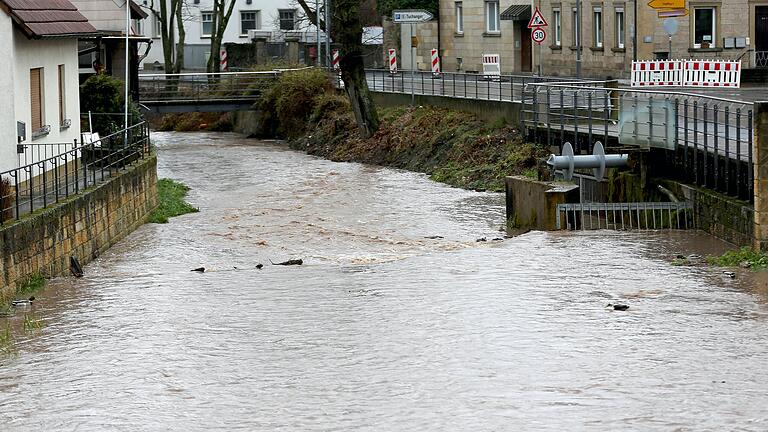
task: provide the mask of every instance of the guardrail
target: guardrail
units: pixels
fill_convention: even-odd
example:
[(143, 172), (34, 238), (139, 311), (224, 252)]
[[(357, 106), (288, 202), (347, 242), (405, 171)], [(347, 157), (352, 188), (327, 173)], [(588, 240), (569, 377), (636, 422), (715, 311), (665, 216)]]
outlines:
[(135, 160), (144, 158), (150, 153), (149, 128), (147, 122), (141, 122), (91, 143), (78, 145), (74, 143), (70, 149), (49, 157), (0, 173), (0, 224), (10, 219), (18, 219), (23, 215), (41, 209), (65, 199), (110, 178), (113, 173), (122, 169)]
[(586, 87), (570, 84), (531, 83), (527, 88), (525, 98), (531, 102), (524, 104), (521, 114), (523, 124), (528, 130), (530, 139), (541, 144), (563, 146), (566, 141), (573, 143), (576, 154), (583, 152), (591, 153), (593, 143), (599, 139), (607, 146), (625, 146), (643, 149), (658, 148), (666, 150), (665, 157), (651, 160), (651, 168), (659, 168), (678, 180), (706, 187), (747, 200), (753, 201), (753, 107), (751, 103), (697, 94), (678, 92), (673, 93), (649, 90)]
[(188, 102), (202, 102), (248, 100), (253, 100), (285, 70), (277, 70), (265, 72), (238, 72), (204, 73), (160, 74), (139, 74), (139, 90), (142, 103), (149, 104), (155, 102), (171, 101)]

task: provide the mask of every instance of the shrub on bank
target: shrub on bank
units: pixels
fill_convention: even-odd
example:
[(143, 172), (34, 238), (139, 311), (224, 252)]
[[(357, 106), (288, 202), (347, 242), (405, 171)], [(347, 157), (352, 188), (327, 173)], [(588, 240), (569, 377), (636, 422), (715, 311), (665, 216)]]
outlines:
[(263, 119), (261, 134), (266, 136), (273, 135), (290, 138), (296, 138), (304, 134), (308, 129), (308, 124), (317, 104), (317, 98), (333, 91), (327, 75), (324, 71), (317, 69), (308, 69), (298, 71), (284, 72), (276, 82), (263, 92), (260, 107)]
[(169, 218), (189, 213), (197, 212), (200, 210), (187, 203), (184, 199), (189, 191), (189, 187), (179, 182), (165, 178), (159, 180), (157, 186), (159, 207), (148, 217), (148, 223), (167, 223)]

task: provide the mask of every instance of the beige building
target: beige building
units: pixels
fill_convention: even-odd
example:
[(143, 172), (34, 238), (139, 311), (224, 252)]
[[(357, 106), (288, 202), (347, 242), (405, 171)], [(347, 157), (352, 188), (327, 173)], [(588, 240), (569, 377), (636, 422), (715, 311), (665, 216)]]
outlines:
[(533, 66), (530, 33), (527, 24), (531, 14), (531, 3), (524, 0), (509, 1), (499, 0), (440, 0), (439, 4), (440, 24), (440, 35), (443, 70), (447, 72), (462, 71), (473, 72), (482, 72), (482, 55), (499, 54), (500, 67), (503, 74), (530, 72)]
[[(684, 2), (685, 8), (678, 17), (660, 18), (659, 11), (649, 7), (647, 1), (629, 2), (624, 0), (580, 1), (580, 21), (577, 0), (538, 0), (531, 3), (496, 0), (440, 0), (440, 28), (444, 70), (480, 71), (482, 54), (500, 54), (502, 73), (538, 72), (539, 63), (543, 75), (575, 76), (577, 67), (577, 47), (581, 38), (581, 76), (624, 78), (629, 76), (632, 60), (672, 59), (740, 59), (744, 68), (768, 67), (768, 0), (691, 0)], [(547, 37), (540, 50), (530, 40), (530, 31), (526, 28), (531, 10), (538, 6), (548, 24), (546, 28)], [(633, 44), (635, 32), (637, 36), (637, 48)], [(670, 37), (667, 30), (674, 28), (674, 34)], [(665, 20), (676, 21), (665, 26)], [(637, 7), (637, 20), (633, 11)]]

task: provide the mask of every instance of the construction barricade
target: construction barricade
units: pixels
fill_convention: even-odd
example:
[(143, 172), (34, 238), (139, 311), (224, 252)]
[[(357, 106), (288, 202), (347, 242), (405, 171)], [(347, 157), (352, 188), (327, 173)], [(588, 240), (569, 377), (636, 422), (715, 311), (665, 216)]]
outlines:
[(441, 72), (440, 61), (437, 49), (431, 49), (431, 66), (432, 74), (433, 78), (438, 78), (441, 76)]
[(391, 74), (396, 74), (397, 72), (397, 59), (396, 50), (394, 49), (389, 49), (388, 51), (389, 65), (389, 70)]
[(680, 87), (740, 87), (740, 61), (724, 60), (656, 60), (652, 61), (636, 61), (632, 62), (631, 81), (631, 87), (673, 86)]
[(684, 62), (679, 60), (664, 60), (660, 61), (633, 61), (631, 75), (631, 87), (656, 86), (681, 86), (683, 82), (683, 68)]
[(493, 80), (500, 80), (501, 71), (500, 68), (500, 58), (498, 54), (482, 54), (483, 77), (486, 79)]

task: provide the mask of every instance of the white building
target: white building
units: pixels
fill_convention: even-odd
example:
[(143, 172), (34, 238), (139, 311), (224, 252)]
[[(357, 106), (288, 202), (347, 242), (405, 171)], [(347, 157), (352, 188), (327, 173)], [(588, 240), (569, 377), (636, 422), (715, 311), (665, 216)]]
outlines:
[(0, 0), (0, 56), (5, 60), (0, 63), (0, 114), (0, 172), (19, 167), (22, 156), (33, 147), (52, 146), (56, 143), (72, 143), (80, 138), (80, 116), (78, 66), (78, 37), (95, 35), (96, 31), (71, 3), (65, 0)]
[[(272, 49), (281, 49), (280, 44), (285, 45), (286, 36), (304, 43), (316, 42), (315, 27), (307, 23), (303, 13), (295, 0), (234, 0), (236, 3), (222, 41), (222, 46), (227, 43), (250, 43), (249, 30), (255, 31), (270, 44)], [(210, 36), (213, 17), (211, 0), (188, 0), (184, 14), (186, 34), (185, 45), (185, 70), (204, 70), (210, 53)], [(156, 41), (148, 56), (144, 60), (145, 69), (154, 64), (159, 65), (163, 63), (163, 54), (159, 21), (157, 13), (150, 13), (146, 24), (142, 30), (145, 36), (151, 37)], [(149, 1), (142, 0), (142, 6), (149, 10)], [(155, 3), (155, 10), (160, 7)], [(312, 7), (314, 2), (310, 0)]]

